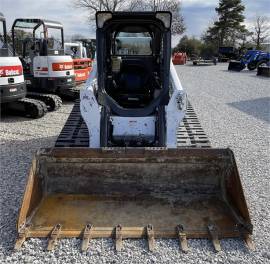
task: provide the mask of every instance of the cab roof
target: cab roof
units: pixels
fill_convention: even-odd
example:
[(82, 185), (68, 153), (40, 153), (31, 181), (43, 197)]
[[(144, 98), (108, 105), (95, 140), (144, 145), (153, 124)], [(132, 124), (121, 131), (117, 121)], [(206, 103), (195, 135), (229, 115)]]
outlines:
[(3, 13), (0, 12), (0, 21), (5, 21), (5, 17), (4, 17)]
[(60, 22), (49, 20), (38, 18), (19, 18), (14, 21), (13, 27), (22, 28), (26, 28), (33, 29), (43, 24), (45, 26), (51, 28), (57, 28), (62, 29), (63, 27), (63, 26)]

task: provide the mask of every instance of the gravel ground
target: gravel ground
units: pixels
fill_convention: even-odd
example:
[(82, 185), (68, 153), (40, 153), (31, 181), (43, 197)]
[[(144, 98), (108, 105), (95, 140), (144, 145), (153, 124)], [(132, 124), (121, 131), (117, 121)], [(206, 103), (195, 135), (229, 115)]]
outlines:
[(15, 225), (27, 175), (33, 155), (38, 148), (52, 146), (71, 110), (72, 104), (66, 102), (59, 111), (47, 114), (44, 118), (37, 120), (30, 120), (25, 118), (8, 116), (2, 116), (0, 129), (1, 151), (0, 199), (1, 203), (0, 222), (0, 263), (163, 263), (270, 263), (269, 209), (270, 205), (269, 192), (269, 140), (270, 104), (269, 79), (256, 76), (255, 72), (244, 71), (237, 73), (227, 71), (227, 64), (222, 64), (215, 66), (177, 66), (177, 71), (202, 124), (214, 147), (231, 147), (234, 151), (254, 226), (254, 238), (257, 250), (250, 253), (240, 239), (221, 241), (223, 251), (217, 254), (213, 250), (211, 243), (207, 240), (188, 240), (192, 251), (186, 255), (180, 252), (177, 240), (157, 240), (157, 250), (153, 253), (148, 252), (146, 240), (124, 240), (124, 250), (120, 253), (115, 253), (113, 241), (109, 239), (99, 239), (92, 241), (89, 251), (85, 254), (80, 253), (80, 239), (64, 239), (60, 241), (55, 251), (50, 253), (45, 250), (47, 241), (43, 239), (28, 239), (21, 251), (14, 252), (13, 248), (16, 234)]

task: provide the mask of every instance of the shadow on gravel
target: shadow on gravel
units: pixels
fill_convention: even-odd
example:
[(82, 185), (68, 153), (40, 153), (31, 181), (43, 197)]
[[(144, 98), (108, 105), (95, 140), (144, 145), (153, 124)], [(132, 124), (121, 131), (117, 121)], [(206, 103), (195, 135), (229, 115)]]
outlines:
[[(27, 122), (35, 120), (36, 119), (24, 117), (19, 114), (21, 113), (14, 113), (10, 112), (4, 108), (2, 108), (0, 114), (0, 122), (3, 123), (12, 123), (23, 122)], [(71, 105), (73, 106), (75, 102), (73, 101), (69, 101), (63, 100), (63, 106), (67, 105)], [(63, 113), (63, 111), (66, 112), (66, 110), (62, 110), (64, 109), (62, 107), (55, 111), (58, 113)], [(47, 114), (50, 113), (49, 111)], [(42, 116), (41, 120), (43, 118)]]
[(250, 75), (251, 77), (263, 80), (269, 80), (269, 77), (255, 74), (256, 75)]
[(231, 71), (224, 69), (226, 70), (221, 70), (221, 71), (233, 74), (238, 74), (236, 73), (241, 74), (239, 73), (243, 74), (246, 74), (255, 73), (255, 71), (244, 70), (240, 71), (236, 71), (230, 70)]
[(258, 98), (253, 100), (241, 101), (229, 103), (227, 104), (239, 110), (255, 117), (256, 118), (264, 121), (270, 123), (270, 97), (264, 97), (262, 98)]
[(225, 70), (221, 70), (222, 72), (226, 72), (232, 74), (249, 74), (249, 77), (251, 77), (263, 80), (267, 80), (270, 78), (266, 76), (260, 76), (260, 75), (258, 76), (256, 71), (250, 71), (246, 70), (242, 71), (233, 71)]
[(32, 159), (37, 150), (41, 148), (50, 147), (54, 146), (55, 137), (47, 137), (49, 138), (44, 138), (29, 140), (2, 140), (0, 152), (1, 163), (0, 170), (0, 183), (1, 181), (0, 190), (0, 238), (0, 250), (5, 256), (13, 254), (13, 249), (16, 237), (16, 223), (23, 196), (25, 186)]
[(187, 64), (186, 66), (196, 67), (200, 67), (203, 66), (201, 67), (208, 66), (216, 66), (212, 64), (198, 64), (200, 65)]

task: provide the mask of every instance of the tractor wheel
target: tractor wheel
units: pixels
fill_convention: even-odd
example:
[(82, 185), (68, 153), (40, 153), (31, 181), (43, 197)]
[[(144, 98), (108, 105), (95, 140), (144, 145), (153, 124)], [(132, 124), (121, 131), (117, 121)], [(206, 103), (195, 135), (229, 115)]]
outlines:
[(259, 61), (257, 65), (257, 67), (262, 66), (269, 66), (269, 60), (261, 60), (263, 61)]
[(251, 71), (255, 70), (257, 67), (257, 62), (255, 61), (251, 62), (247, 65), (247, 68)]

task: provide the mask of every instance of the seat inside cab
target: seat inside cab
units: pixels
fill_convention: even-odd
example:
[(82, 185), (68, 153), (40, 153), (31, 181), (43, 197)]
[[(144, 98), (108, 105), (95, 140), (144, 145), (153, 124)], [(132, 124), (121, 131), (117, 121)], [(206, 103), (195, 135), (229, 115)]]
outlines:
[(142, 108), (148, 105), (159, 93), (161, 88), (160, 71), (160, 47), (161, 43), (160, 38), (155, 27), (130, 25), (117, 28), (111, 33), (111, 43), (109, 59), (107, 63), (108, 77), (106, 88), (106, 92), (122, 107), (127, 108)]

